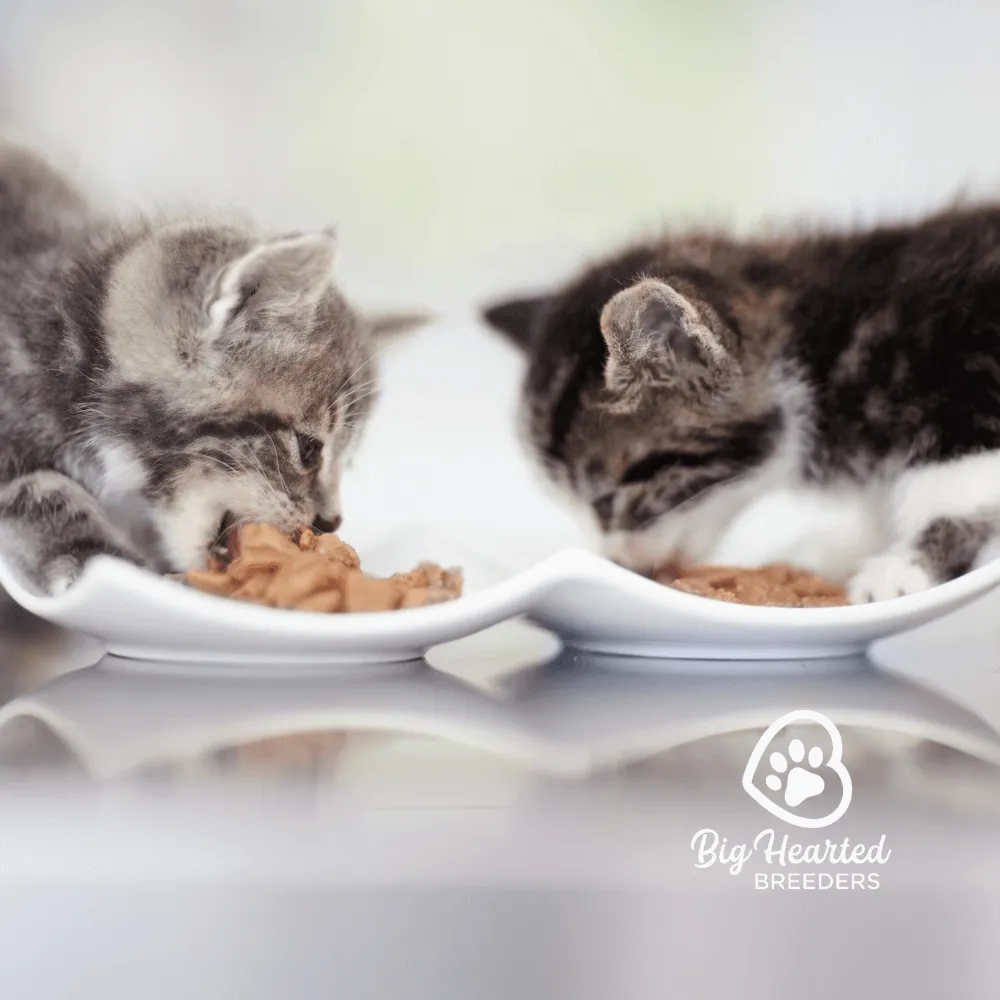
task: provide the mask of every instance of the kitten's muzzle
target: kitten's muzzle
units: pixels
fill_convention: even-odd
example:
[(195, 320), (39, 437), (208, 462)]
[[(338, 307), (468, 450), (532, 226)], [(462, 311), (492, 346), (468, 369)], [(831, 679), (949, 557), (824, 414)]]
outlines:
[(342, 517), (337, 513), (332, 520), (328, 520), (320, 515), (316, 515), (312, 524), (313, 530), (318, 533), (332, 533), (336, 532), (342, 523)]
[(649, 575), (666, 565), (679, 564), (687, 565), (691, 562), (678, 545), (658, 546), (642, 536), (632, 532), (613, 532), (604, 536), (602, 546), (605, 556), (615, 563), (642, 575)]

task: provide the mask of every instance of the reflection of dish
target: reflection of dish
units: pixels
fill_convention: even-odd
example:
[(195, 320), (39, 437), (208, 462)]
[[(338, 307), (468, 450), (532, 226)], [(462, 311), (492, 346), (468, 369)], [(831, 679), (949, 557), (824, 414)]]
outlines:
[[(372, 675), (370, 669), (348, 676), (295, 675), (277, 678), (278, 664), (273, 664), (269, 676), (236, 677), (172, 670), (173, 663), (160, 664), (161, 670), (134, 671), (128, 664), (108, 656), (95, 667), (73, 672), (0, 708), (0, 730), (31, 717), (53, 732), (98, 777), (111, 777), (140, 766), (196, 756), (217, 749), (287, 733), (343, 730), (433, 736), (527, 763), (546, 758), (536, 739), (498, 702), (469, 685), (414, 662)], [(561, 770), (557, 754), (552, 766)]]
[(811, 675), (769, 674), (748, 685), (743, 672), (714, 673), (695, 662), (661, 663), (659, 672), (623, 673), (618, 658), (567, 651), (546, 667), (519, 672), (492, 694), (415, 663), (379, 675), (244, 676), (163, 670), (137, 672), (111, 656), (96, 667), (66, 675), (0, 709), (0, 734), (32, 718), (56, 735), (96, 777), (111, 777), (146, 765), (196, 757), (217, 749), (287, 733), (326, 731), (374, 732), (432, 737), (486, 753), (538, 773), (579, 777), (646, 759), (698, 739), (766, 727), (787, 710), (807, 704), (840, 725), (869, 727), (935, 741), (1000, 766), (1000, 738), (983, 720), (945, 698), (891, 674), (873, 670), (864, 658), (842, 659)]
[(748, 684), (744, 664), (726, 673), (721, 664), (691, 660), (659, 661), (659, 669), (637, 673), (620, 657), (567, 650), (545, 668), (509, 681), (531, 726), (566, 746), (574, 746), (589, 755), (594, 770), (638, 761), (699, 739), (746, 730), (763, 730), (782, 714), (806, 706), (831, 718), (836, 725), (866, 727), (938, 742), (1000, 766), (1000, 737), (986, 721), (948, 698), (894, 674), (876, 670), (864, 656), (816, 662), (827, 669), (806, 673), (781, 670), (783, 660)]
[[(115, 559), (95, 558), (68, 592), (56, 597), (42, 595), (0, 563), (0, 582), (19, 603), (42, 618), (98, 637), (113, 653), (139, 660), (235, 663), (265, 669), (267, 661), (311, 665), (324, 671), (343, 663), (399, 661), (421, 657), (430, 647), (468, 635), (521, 613), (559, 634), (570, 646), (636, 657), (686, 657), (733, 660), (813, 659), (861, 651), (872, 642), (937, 619), (1000, 585), (1000, 560), (924, 593), (866, 606), (807, 609), (747, 607), (696, 597), (652, 582), (589, 553), (569, 549), (512, 578), (449, 603), (401, 611), (346, 615), (325, 615), (266, 608), (202, 594)], [(644, 665), (622, 660), (622, 667)]]

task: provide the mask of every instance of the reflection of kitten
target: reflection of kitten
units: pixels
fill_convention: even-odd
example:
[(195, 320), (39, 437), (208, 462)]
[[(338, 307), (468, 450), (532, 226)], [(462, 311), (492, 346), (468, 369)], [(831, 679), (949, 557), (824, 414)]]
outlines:
[(880, 527), (848, 589), (856, 602), (924, 590), (1000, 553), (1000, 210), (982, 209), (941, 214), (922, 223), (853, 234), (745, 243), (719, 237), (690, 236), (637, 248), (592, 268), (566, 288), (544, 297), (507, 302), (487, 310), (486, 319), (522, 347), (530, 359), (522, 405), (528, 434), (550, 477), (591, 508), (607, 539), (609, 554), (642, 571), (681, 555), (697, 562), (707, 557), (727, 525), (748, 502), (772, 487), (810, 488), (858, 505)]
[(75, 190), (38, 158), (24, 149), (0, 142), (0, 543), (3, 553), (49, 591), (67, 587), (90, 554), (112, 553), (161, 570), (183, 570), (201, 563), (226, 522), (256, 518), (287, 527), (315, 521), (326, 528), (340, 520), (338, 482), (343, 460), (369, 413), (375, 382), (374, 329), (351, 309), (332, 283), (333, 243), (327, 231), (269, 238), (243, 226), (193, 220), (114, 223), (94, 214)]

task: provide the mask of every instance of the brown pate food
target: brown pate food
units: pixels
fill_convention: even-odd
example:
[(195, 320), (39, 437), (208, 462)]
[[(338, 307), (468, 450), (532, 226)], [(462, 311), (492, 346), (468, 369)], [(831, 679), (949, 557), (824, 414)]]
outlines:
[(212, 555), (207, 570), (187, 572), (180, 579), (200, 591), (280, 608), (330, 613), (388, 611), (450, 601), (462, 595), (463, 579), (460, 569), (445, 569), (433, 563), (422, 563), (411, 571), (382, 579), (363, 572), (356, 551), (333, 534), (315, 534), (310, 528), (288, 535), (268, 524), (248, 524), (229, 532), (229, 562)]
[[(357, 551), (333, 534), (317, 534), (307, 528), (289, 535), (268, 524), (248, 524), (229, 532), (228, 562), (211, 555), (207, 570), (184, 573), (179, 579), (204, 592), (281, 608), (331, 613), (386, 611), (445, 602), (461, 596), (463, 585), (462, 572), (425, 561), (411, 571), (380, 579), (362, 571)], [(850, 604), (843, 587), (808, 572), (780, 562), (757, 568), (717, 566), (685, 567), (670, 563), (651, 574), (655, 581), (697, 596), (747, 605), (809, 608), (843, 606)]]
[(807, 608), (843, 606), (850, 604), (847, 595), (842, 587), (813, 574), (786, 564), (774, 563), (756, 569), (719, 566), (705, 566), (689, 568), (673, 565), (664, 567), (653, 573), (653, 580), (695, 595), (744, 605)]

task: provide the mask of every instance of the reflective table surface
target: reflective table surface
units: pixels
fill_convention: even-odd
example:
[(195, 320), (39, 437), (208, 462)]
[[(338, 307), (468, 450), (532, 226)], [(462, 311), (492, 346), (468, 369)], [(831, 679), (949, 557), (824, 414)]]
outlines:
[[(0, 604), (0, 858), (1, 996), (84, 997), (486, 997), (839, 996), (996, 996), (1000, 874), (995, 851), (1000, 816), (1000, 653), (995, 605), (983, 604), (865, 659), (757, 665), (629, 660), (563, 651), (555, 638), (516, 621), (431, 652), (428, 661), (325, 677), (274, 669), (246, 677), (115, 660), (89, 640), (50, 628), (7, 603)], [(823, 712), (841, 733), (853, 795), (844, 817), (825, 829), (799, 828), (769, 814), (740, 785), (761, 732), (788, 711)], [(790, 845), (862, 844), (859, 864), (828, 855), (798, 864), (779, 848), (784, 836)], [(796, 730), (781, 744), (791, 776)]]

